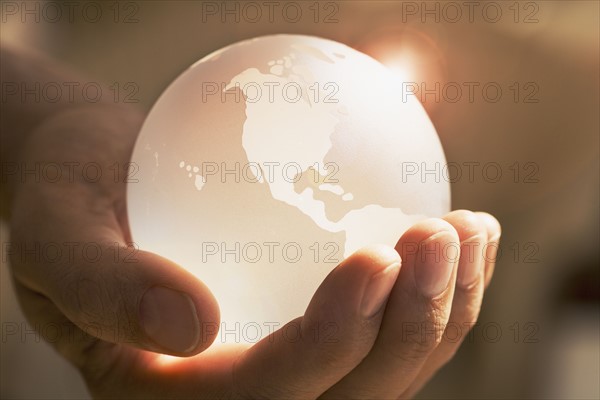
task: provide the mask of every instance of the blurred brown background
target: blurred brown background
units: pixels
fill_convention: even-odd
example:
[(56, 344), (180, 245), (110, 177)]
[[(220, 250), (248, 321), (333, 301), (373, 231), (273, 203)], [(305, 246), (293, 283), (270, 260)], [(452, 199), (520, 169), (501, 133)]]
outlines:
[[(479, 324), (456, 356), (419, 395), (423, 398), (600, 398), (599, 258), (599, 1), (474, 2), (472, 15), (463, 2), (344, 1), (336, 2), (278, 2), (271, 19), (263, 2), (256, 2), (263, 16), (245, 2), (207, 2), (187, 1), (91, 2), (72, 1), (73, 15), (63, 3), (3, 1), (2, 10), (1, 40), (40, 49), (85, 72), (93, 80), (119, 85), (120, 100), (131, 91), (121, 89), (130, 81), (140, 90), (131, 96), (147, 110), (170, 82), (188, 66), (214, 50), (238, 40), (273, 33), (302, 33), (330, 38), (362, 50), (403, 73), (411, 82), (424, 83), (429, 90), (440, 84), (439, 102), (434, 95), (420, 96), (437, 129), (449, 161), (461, 164), (463, 176), (452, 185), (453, 208), (485, 210), (496, 215), (503, 225), (502, 250), (493, 281), (485, 299)], [(3, 259), (1, 306), (2, 317), (1, 398), (88, 398), (78, 374), (33, 334), (9, 335), (6, 327), (25, 323), (14, 298)], [(449, 82), (456, 82), (465, 89), (457, 102)], [(466, 82), (476, 82), (473, 101), (469, 101)], [(490, 101), (499, 85), (503, 92), (497, 102)], [(223, 16), (222, 7), (239, 12)], [(491, 82), (493, 87), (484, 95), (482, 88)], [(1, 242), (9, 240), (4, 226)], [(60, 19), (52, 7), (62, 10)], [(294, 22), (298, 8), (303, 14)], [(470, 180), (468, 165), (474, 165)]]

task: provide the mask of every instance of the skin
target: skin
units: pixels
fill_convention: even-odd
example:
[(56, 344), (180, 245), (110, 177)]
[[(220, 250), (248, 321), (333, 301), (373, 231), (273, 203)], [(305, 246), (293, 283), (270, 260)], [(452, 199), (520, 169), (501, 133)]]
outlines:
[[(299, 340), (288, 340), (285, 327), (251, 347), (226, 347), (205, 351), (215, 338), (208, 332), (194, 349), (184, 354), (158, 345), (144, 331), (139, 311), (142, 298), (152, 286), (161, 285), (189, 294), (201, 323), (219, 323), (218, 304), (206, 286), (180, 266), (156, 254), (128, 247), (132, 240), (126, 216), (125, 182), (115, 178), (110, 166), (128, 163), (144, 115), (133, 109), (112, 104), (81, 102), (38, 103), (9, 99), (1, 103), (2, 162), (26, 165), (53, 163), (63, 166), (63, 178), (54, 183), (16, 174), (2, 178), (2, 217), (9, 223), (11, 234), (11, 271), (19, 301), (30, 323), (66, 358), (81, 371), (92, 395), (97, 398), (390, 398), (411, 398), (436, 372), (452, 358), (478, 316), (485, 288), (489, 284), (494, 268), (493, 246), (482, 252), (483, 244), (500, 241), (500, 224), (490, 214), (459, 210), (442, 217), (421, 221), (404, 233), (394, 248), (378, 245), (359, 250), (335, 268), (317, 290), (304, 315), (288, 323), (300, 332)], [(2, 81), (9, 82), (77, 81), (76, 77), (47, 59), (2, 47)], [(389, 282), (380, 291), (381, 305), (368, 315), (363, 312), (363, 296), (376, 274), (397, 263)], [(72, 180), (64, 163), (97, 161), (103, 172), (98, 182), (90, 183), (76, 173)], [(440, 269), (446, 261), (450, 282), (436, 296), (425, 294), (418, 284)], [(68, 255), (57, 262), (14, 250), (29, 247), (51, 243)], [(65, 243), (97, 243), (102, 254), (96, 259)], [(334, 341), (313, 332), (333, 323), (338, 327)], [(475, 265), (477, 273), (467, 282), (460, 278)], [(453, 257), (441, 253), (444, 247), (461, 248)], [(423, 257), (422, 248), (433, 249), (435, 257)], [(160, 353), (182, 357), (168, 360)], [(446, 328), (462, 327), (457, 340), (457, 331)]]

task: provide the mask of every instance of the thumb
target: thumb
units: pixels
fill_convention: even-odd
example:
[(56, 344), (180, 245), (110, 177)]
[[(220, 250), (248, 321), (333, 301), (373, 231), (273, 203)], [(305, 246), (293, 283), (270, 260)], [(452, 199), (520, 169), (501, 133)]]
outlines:
[(219, 311), (218, 304), (208, 288), (190, 273), (171, 261), (152, 253), (125, 246), (109, 240), (35, 240), (43, 248), (54, 248), (53, 253), (63, 255), (52, 263), (46, 256), (22, 259), (23, 253), (20, 249), (33, 247), (32, 241), (19, 240), (14, 243), (11, 255), (15, 276), (22, 284), (47, 296), (65, 316), (86, 333), (108, 342), (129, 344), (148, 350), (180, 356), (189, 356), (200, 352), (209, 347), (216, 335), (212, 330), (202, 330), (206, 326), (214, 326), (219, 323)]
[(214, 329), (203, 329), (207, 327), (218, 326), (220, 317), (218, 304), (209, 289), (193, 275), (176, 264), (153, 253), (138, 251), (137, 258), (140, 262), (129, 279), (129, 286), (132, 291), (130, 302), (134, 309), (138, 309), (137, 323), (143, 343), (150, 349), (178, 355), (191, 355), (202, 351), (209, 347), (216, 337)]

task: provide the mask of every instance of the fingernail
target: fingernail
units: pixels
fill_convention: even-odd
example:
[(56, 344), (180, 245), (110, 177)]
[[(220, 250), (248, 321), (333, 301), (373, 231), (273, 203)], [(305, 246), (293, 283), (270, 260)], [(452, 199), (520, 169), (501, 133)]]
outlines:
[(484, 263), (483, 254), (483, 240), (481, 236), (474, 236), (461, 243), (460, 259), (457, 274), (457, 284), (463, 288), (467, 288), (477, 281), (479, 279)]
[(162, 286), (156, 286), (145, 292), (140, 305), (140, 317), (142, 326), (147, 336), (161, 347), (176, 352), (185, 353), (194, 349), (197, 345), (200, 337), (199, 322), (194, 303), (187, 294)]
[(449, 232), (442, 232), (432, 236), (424, 241), (420, 243), (418, 252), (415, 262), (415, 277), (417, 286), (423, 295), (430, 298), (434, 298), (438, 296), (448, 287), (454, 265), (458, 259), (459, 249), (459, 244), (454, 240), (454, 236)]
[(361, 305), (361, 314), (366, 318), (371, 318), (377, 314), (383, 307), (387, 300), (398, 275), (400, 268), (400, 262), (395, 262), (381, 271), (372, 276), (364, 292)]

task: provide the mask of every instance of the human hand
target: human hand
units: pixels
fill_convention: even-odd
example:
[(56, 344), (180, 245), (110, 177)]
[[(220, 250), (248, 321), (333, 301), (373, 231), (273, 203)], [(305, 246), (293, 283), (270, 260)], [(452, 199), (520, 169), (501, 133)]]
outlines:
[[(488, 247), (487, 262), (482, 251), (485, 242), (499, 242), (500, 226), (489, 214), (456, 211), (441, 219), (429, 219), (416, 224), (401, 237), (395, 249), (382, 245), (365, 248), (345, 260), (329, 274), (313, 297), (304, 315), (293, 321), (301, 334), (299, 340), (289, 340), (284, 333), (285, 327), (251, 347), (221, 347), (204, 352), (214, 339), (214, 333), (201, 332), (203, 324), (219, 324), (219, 308), (209, 289), (183, 268), (155, 254), (133, 249), (126, 216), (124, 172), (141, 120), (140, 116), (115, 106), (97, 105), (65, 111), (37, 126), (22, 154), (24, 165), (52, 163), (65, 168), (58, 182), (25, 180), (16, 187), (11, 214), (11, 266), (20, 303), (32, 325), (81, 371), (94, 397), (163, 398), (207, 397), (212, 398), (391, 398), (412, 396), (454, 354), (461, 341), (445, 340), (445, 326), (465, 328), (476, 321), (485, 287), (491, 279), (495, 246)], [(73, 180), (67, 168), (94, 162), (102, 168), (100, 180), (92, 182), (75, 172)], [(332, 324), (338, 328), (335, 338), (314, 333)], [(166, 361), (162, 353), (188, 357)], [(459, 245), (473, 251), (452, 254)], [(122, 171), (115, 180), (114, 166)]]

